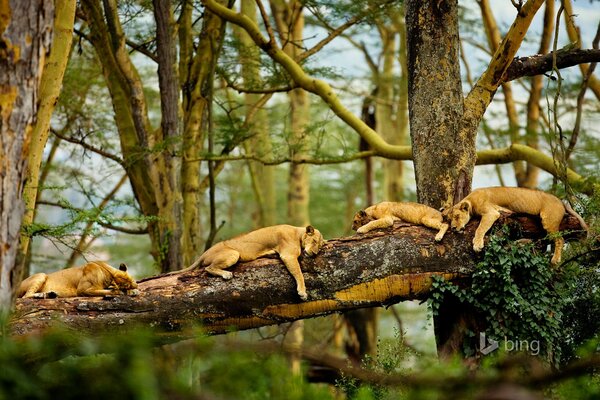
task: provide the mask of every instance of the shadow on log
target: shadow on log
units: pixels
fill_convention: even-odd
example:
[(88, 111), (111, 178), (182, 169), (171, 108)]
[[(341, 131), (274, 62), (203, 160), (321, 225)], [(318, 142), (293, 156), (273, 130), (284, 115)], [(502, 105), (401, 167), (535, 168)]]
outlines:
[[(472, 239), (479, 220), (468, 223), (464, 233), (449, 232), (439, 244), (433, 240), (436, 231), (423, 227), (400, 223), (389, 229), (327, 241), (319, 255), (314, 258), (303, 257), (300, 261), (304, 272), (309, 299), (303, 303), (297, 296), (294, 280), (278, 258), (264, 258), (231, 267), (234, 277), (230, 282), (208, 275), (203, 269), (184, 273), (151, 277), (139, 281), (140, 296), (134, 297), (121, 296), (110, 298), (17, 299), (9, 327), (12, 335), (40, 334), (52, 326), (61, 325), (72, 331), (92, 334), (124, 332), (136, 326), (144, 326), (163, 336), (165, 342), (184, 339), (195, 335), (199, 326), (205, 333), (214, 334), (269, 325), (358, 308), (389, 305), (405, 300), (426, 299), (433, 274), (452, 280), (467, 279), (480, 257), (472, 249)], [(519, 224), (523, 237), (538, 238), (546, 236), (538, 219), (525, 216), (504, 216), (497, 223)], [(562, 230), (576, 231), (580, 228), (576, 219), (567, 214), (561, 226)]]

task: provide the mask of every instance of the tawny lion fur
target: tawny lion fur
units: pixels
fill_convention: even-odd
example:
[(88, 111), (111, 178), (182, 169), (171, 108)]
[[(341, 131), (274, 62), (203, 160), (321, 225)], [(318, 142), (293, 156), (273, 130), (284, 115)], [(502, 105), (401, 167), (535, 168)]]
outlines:
[(202, 266), (209, 274), (222, 277), (227, 280), (233, 277), (233, 273), (223, 270), (234, 265), (239, 261), (251, 261), (270, 254), (278, 254), (288, 270), (294, 278), (296, 282), (298, 294), (302, 300), (307, 300), (306, 287), (298, 259), (303, 250), (308, 256), (315, 256), (320, 250), (324, 242), (321, 232), (311, 226), (303, 227), (297, 227), (289, 225), (277, 225), (259, 229), (216, 244), (203, 253), (191, 266), (175, 273), (191, 270)]
[(441, 241), (449, 226), (448, 224), (444, 223), (441, 212), (430, 207), (422, 204), (411, 202), (382, 202), (355, 213), (352, 229), (357, 231), (357, 233), (365, 233), (375, 229), (393, 226), (395, 220), (399, 220), (415, 224), (418, 224), (439, 230), (435, 237), (435, 241)]
[[(473, 249), (480, 252), (483, 248), (485, 235), (500, 216), (500, 211), (522, 213), (539, 216), (543, 227), (549, 235), (558, 233), (560, 224), (566, 211), (575, 216), (579, 221), (582, 227), (587, 230), (587, 226), (581, 217), (569, 206), (553, 195), (538, 190), (510, 187), (489, 187), (475, 190), (458, 203), (444, 213), (448, 218), (453, 229), (461, 231), (469, 221), (473, 215), (480, 215), (481, 219), (473, 240)], [(564, 239), (557, 234), (554, 239), (554, 253), (550, 263), (555, 264), (560, 263)]]
[(30, 297), (41, 298), (116, 295), (138, 295), (136, 281), (127, 273), (125, 264), (121, 264), (120, 269), (115, 269), (105, 262), (95, 261), (81, 266), (64, 269), (49, 274), (37, 273), (27, 278), (21, 283), (17, 292), (17, 297)]

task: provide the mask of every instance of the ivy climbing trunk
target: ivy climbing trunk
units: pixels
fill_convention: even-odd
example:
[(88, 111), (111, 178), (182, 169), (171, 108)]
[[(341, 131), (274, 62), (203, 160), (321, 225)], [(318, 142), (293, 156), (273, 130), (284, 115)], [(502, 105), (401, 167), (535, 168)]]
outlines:
[(53, 2), (42, 0), (16, 1), (0, 0), (0, 88), (0, 314), (6, 313), (11, 309), (14, 291), (22, 278), (22, 271), (17, 268), (17, 261), (21, 224), (24, 212), (23, 192), (26, 176), (27, 160), (31, 144), (33, 130), (39, 105), (39, 88), (46, 58), (52, 39), (54, 8)]

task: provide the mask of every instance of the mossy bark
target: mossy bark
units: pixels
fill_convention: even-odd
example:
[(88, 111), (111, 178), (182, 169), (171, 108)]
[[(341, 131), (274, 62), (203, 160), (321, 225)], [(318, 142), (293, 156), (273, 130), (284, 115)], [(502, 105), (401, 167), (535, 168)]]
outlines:
[[(22, 223), (25, 227), (33, 222), (35, 213), (35, 205), (39, 189), (40, 167), (43, 154), (48, 137), (51, 117), (62, 87), (62, 82), (70, 54), (73, 34), (76, 4), (76, 0), (61, 0), (55, 2), (55, 9), (53, 31), (53, 37), (50, 54), (46, 60), (40, 85), (39, 104), (35, 125), (33, 129), (27, 168), (27, 174), (23, 197), (25, 204), (25, 211)], [(22, 234), (20, 242), (20, 262), (24, 262), (29, 245), (30, 237)]]
[(8, 313), (11, 308), (14, 292), (22, 278), (22, 267), (18, 266), (17, 260), (23, 215), (25, 210), (23, 189), (27, 175), (26, 170), (39, 104), (40, 83), (49, 49), (52, 41), (54, 6), (53, 2), (38, 0), (29, 1), (26, 7), (17, 0), (0, 0), (0, 78), (0, 314)]

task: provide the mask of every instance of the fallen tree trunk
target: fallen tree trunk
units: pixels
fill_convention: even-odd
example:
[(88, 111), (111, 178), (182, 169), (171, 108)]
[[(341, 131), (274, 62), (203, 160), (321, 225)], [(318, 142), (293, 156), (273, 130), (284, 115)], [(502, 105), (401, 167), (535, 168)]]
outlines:
[[(203, 270), (146, 278), (139, 282), (140, 295), (135, 297), (121, 296), (109, 298), (18, 299), (9, 325), (11, 335), (39, 334), (54, 326), (61, 325), (75, 332), (99, 334), (126, 331), (136, 326), (144, 326), (164, 336), (166, 341), (183, 339), (197, 334), (199, 326), (205, 333), (214, 334), (275, 324), (352, 309), (393, 304), (403, 300), (425, 299), (428, 293), (432, 275), (438, 275), (451, 280), (467, 279), (480, 256), (473, 252), (471, 243), (478, 221), (472, 221), (462, 234), (448, 232), (439, 244), (433, 240), (435, 232), (428, 228), (401, 223), (390, 229), (328, 241), (316, 258), (302, 257), (301, 264), (304, 272), (309, 298), (305, 303), (297, 297), (294, 280), (278, 258), (266, 258), (239, 264), (232, 268), (234, 279), (227, 281), (209, 275)], [(525, 237), (536, 238), (545, 236), (538, 219), (523, 216), (502, 217), (502, 223), (518, 223)], [(580, 230), (578, 222), (572, 216), (566, 216), (560, 229)]]

